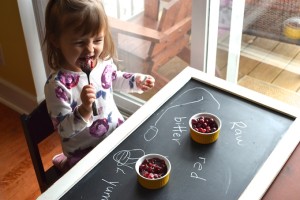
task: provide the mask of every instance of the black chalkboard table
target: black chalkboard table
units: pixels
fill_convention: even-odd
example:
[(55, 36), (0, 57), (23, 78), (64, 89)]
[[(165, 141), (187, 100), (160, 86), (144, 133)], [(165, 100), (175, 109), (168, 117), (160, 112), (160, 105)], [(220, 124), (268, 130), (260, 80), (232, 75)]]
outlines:
[[(217, 78), (212, 77), (193, 68), (187, 67), (135, 113), (119, 128), (109, 136), (66, 174), (44, 193), (38, 199), (116, 199), (133, 200), (137, 199), (162, 200), (203, 199), (207, 200), (260, 199), (273, 181), (299, 142), (300, 138), (300, 124), (298, 116), (299, 111), (273, 99)], [(149, 153), (159, 153), (169, 158), (172, 168), (169, 183), (163, 188), (156, 190), (148, 190), (143, 188), (138, 184), (134, 165), (138, 158)], [(191, 116), (200, 112), (210, 112), (216, 114), (222, 121), (222, 126), (219, 138), (214, 144), (204, 145), (196, 143), (190, 138), (188, 121)]]

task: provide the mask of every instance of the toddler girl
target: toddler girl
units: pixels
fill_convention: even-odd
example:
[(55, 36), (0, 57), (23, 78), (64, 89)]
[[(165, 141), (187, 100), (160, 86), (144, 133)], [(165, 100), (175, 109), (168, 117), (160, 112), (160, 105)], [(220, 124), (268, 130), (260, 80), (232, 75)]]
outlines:
[[(114, 61), (116, 59), (116, 53), (109, 27), (108, 20), (104, 9), (101, 0), (49, 0), (46, 10), (45, 24), (46, 26), (46, 33), (44, 42), (47, 48), (48, 61), (52, 71), (48, 78), (44, 88), (48, 111), (55, 127), (60, 134), (63, 153), (58, 155), (53, 158), (53, 164), (63, 171), (66, 171), (75, 164), (100, 142), (123, 123), (124, 119), (118, 110), (113, 98), (113, 90), (128, 92), (141, 92), (146, 91), (154, 87), (154, 79), (151, 75), (135, 74), (118, 71)], [(93, 102), (98, 113), (94, 116), (92, 110)], [(89, 75), (83, 71), (84, 68), (92, 69)]]

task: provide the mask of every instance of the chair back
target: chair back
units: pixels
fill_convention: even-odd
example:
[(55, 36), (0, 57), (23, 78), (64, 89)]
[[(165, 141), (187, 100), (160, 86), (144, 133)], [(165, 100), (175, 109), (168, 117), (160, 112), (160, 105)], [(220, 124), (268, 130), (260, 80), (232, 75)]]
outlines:
[(144, 15), (149, 18), (156, 21), (158, 20), (159, 12), (159, 10), (160, 0), (144, 0)]
[(42, 161), (40, 152), (38, 144), (44, 140), (49, 136), (55, 132), (53, 125), (46, 106), (46, 101), (44, 100), (29, 114), (22, 114), (20, 118), (22, 123), (24, 133), (30, 154), (36, 175), (39, 185), (41, 192), (43, 192), (55, 182), (62, 174), (62, 173), (53, 166), (49, 170), (45, 171)]
[(175, 51), (176, 47), (173, 44), (177, 44), (179, 50), (187, 43), (189, 39), (186, 34), (190, 31), (191, 27), (192, 0), (171, 0), (163, 9), (158, 25), (157, 30), (168, 36), (166, 41), (159, 43), (152, 43), (149, 52), (150, 57), (153, 57), (163, 51), (167, 48), (173, 45), (174, 52), (169, 51), (172, 55), (167, 56), (171, 57), (175, 56), (179, 52)]
[(159, 69), (169, 61), (173, 57), (177, 56), (183, 60), (189, 62), (190, 52), (189, 48), (190, 42), (191, 21), (192, 19), (192, 0), (170, 0), (166, 1), (158, 0), (144, 0), (145, 10), (128, 21), (123, 21), (109, 16), (111, 31), (118, 49), (118, 57), (121, 62), (118, 63), (124, 70), (133, 72), (150, 74), (156, 78), (155, 86), (158, 88), (170, 80), (167, 78), (159, 74)]

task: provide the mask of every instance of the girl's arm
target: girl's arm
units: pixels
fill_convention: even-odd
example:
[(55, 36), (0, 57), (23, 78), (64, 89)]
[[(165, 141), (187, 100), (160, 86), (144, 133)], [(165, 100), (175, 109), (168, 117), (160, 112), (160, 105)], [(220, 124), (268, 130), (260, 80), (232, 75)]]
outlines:
[[(81, 98), (76, 95), (70, 91), (74, 88), (68, 88), (60, 82), (54, 79), (47, 81), (44, 89), (48, 111), (55, 127), (59, 130), (58, 131), (63, 138), (70, 138), (74, 136), (79, 132), (88, 126), (92, 124), (92, 114), (88, 114), (92, 111), (77, 100)], [(77, 94), (80, 96), (80, 93)]]

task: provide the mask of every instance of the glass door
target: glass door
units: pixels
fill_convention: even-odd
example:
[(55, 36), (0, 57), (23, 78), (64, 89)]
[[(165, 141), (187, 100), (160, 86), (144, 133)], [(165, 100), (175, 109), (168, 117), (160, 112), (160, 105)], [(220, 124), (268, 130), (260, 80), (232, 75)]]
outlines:
[[(139, 0), (115, 1), (103, 0), (104, 4), (111, 21), (111, 29), (118, 51), (119, 62), (117, 62), (119, 69), (130, 72), (149, 74), (155, 77), (156, 81), (155, 88), (148, 92), (141, 95), (137, 94), (132, 94), (133, 96), (146, 101), (158, 91), (167, 83), (188, 65), (190, 65), (191, 50), (190, 49), (191, 44), (192, 14), (192, 0)], [(117, 10), (112, 9), (117, 7)]]
[(296, 107), (300, 108), (300, 83), (299, 79), (300, 71), (300, 30), (298, 30), (300, 26), (300, 19), (299, 15), (300, 5), (300, 1), (294, 0), (283, 1), (279, 0), (247, 0), (243, 1), (235, 0), (220, 0), (219, 10), (218, 37), (216, 59), (216, 65), (220, 74), (220, 77), (229, 81), (234, 82), (240, 85)]
[[(203, 67), (204, 56), (198, 54), (194, 56), (191, 53), (191, 42), (193, 39), (195, 44), (200, 42), (201, 48), (193, 46), (198, 53), (199, 50), (204, 54), (206, 46), (205, 41), (193, 35), (192, 27), (192, 3), (197, 5), (197, 9), (203, 9), (202, 2), (187, 0), (102, 0), (104, 6), (110, 21), (111, 30), (118, 52), (119, 59), (116, 63), (120, 70), (131, 72), (150, 74), (156, 78), (156, 87), (149, 92), (142, 94), (131, 94), (115, 93), (115, 99), (120, 109), (126, 112), (133, 112), (139, 108), (142, 104), (150, 98), (182, 70), (191, 63), (191, 57), (194, 58), (194, 63), (200, 58), (202, 64), (195, 64), (201, 70)], [(35, 11), (40, 38), (40, 42), (43, 41), (45, 8), (48, 0), (37, 1), (32, 0)], [(203, 26), (198, 24), (193, 26), (203, 37), (206, 35), (206, 29), (202, 27), (205, 25), (205, 18), (201, 17)], [(45, 71), (49, 73), (47, 66)], [(205, 15), (206, 11), (203, 14), (201, 11), (201, 15)]]

